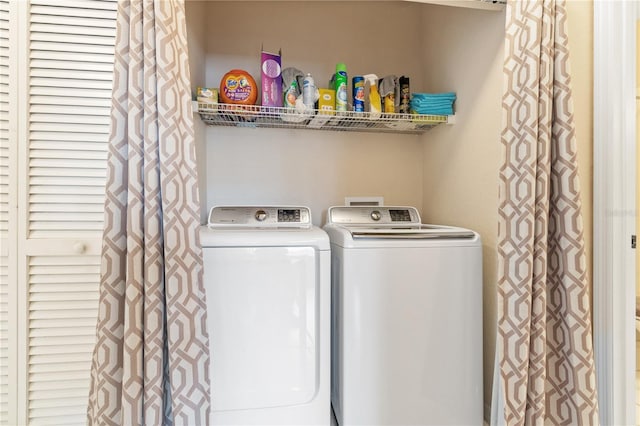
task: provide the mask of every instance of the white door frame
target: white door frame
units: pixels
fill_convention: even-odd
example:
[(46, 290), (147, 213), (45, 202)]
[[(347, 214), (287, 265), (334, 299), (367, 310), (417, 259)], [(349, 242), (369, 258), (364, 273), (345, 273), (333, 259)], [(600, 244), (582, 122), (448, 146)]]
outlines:
[(630, 0), (616, 1), (594, 0), (594, 131), (593, 163), (594, 167), (593, 198), (593, 279), (594, 343), (597, 382), (601, 425), (635, 425), (635, 253), (631, 246), (631, 235), (635, 234), (636, 206), (636, 99), (636, 21), (640, 8), (637, 1)]

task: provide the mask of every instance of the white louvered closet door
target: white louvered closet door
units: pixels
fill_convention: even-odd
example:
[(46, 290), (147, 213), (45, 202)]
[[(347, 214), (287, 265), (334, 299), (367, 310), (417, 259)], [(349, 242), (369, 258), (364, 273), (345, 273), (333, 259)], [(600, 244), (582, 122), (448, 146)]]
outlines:
[(9, 302), (9, 244), (8, 235), (9, 213), (9, 34), (9, 0), (0, 0), (0, 7), (0, 425), (9, 425)]
[(18, 424), (55, 424), (62, 425), (85, 424), (91, 360), (97, 313), (107, 147), (109, 128), (117, 0), (30, 0), (18, 2), (24, 24), (17, 27), (25, 33), (23, 69), (19, 69), (26, 77), (13, 76), (19, 83), (20, 105), (17, 143), (19, 147), (16, 161), (21, 179), (17, 191), (18, 196), (17, 323), (8, 327), (17, 327), (17, 398), (15, 419)]

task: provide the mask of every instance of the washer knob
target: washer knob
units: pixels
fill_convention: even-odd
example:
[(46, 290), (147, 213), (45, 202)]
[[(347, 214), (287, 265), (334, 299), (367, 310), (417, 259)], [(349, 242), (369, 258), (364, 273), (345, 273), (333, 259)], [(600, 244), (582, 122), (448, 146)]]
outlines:
[(255, 219), (260, 222), (264, 221), (267, 217), (267, 213), (263, 210), (257, 210), (255, 214)]
[(382, 216), (380, 212), (380, 211), (375, 210), (373, 211), (372, 211), (370, 216), (374, 221), (378, 221), (380, 220)]

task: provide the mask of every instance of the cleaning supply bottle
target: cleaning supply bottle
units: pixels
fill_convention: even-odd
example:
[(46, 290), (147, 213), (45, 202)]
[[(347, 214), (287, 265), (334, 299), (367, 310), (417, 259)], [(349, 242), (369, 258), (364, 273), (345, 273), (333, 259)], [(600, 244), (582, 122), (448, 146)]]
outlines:
[(384, 112), (387, 113), (395, 113), (395, 91), (394, 91), (384, 96), (383, 102)]
[(356, 76), (352, 78), (353, 102), (353, 111), (358, 112), (365, 112), (365, 82), (363, 76)]
[(396, 106), (395, 99), (397, 83), (397, 77), (394, 75), (388, 75), (384, 77), (379, 79), (378, 86), (378, 90), (382, 99), (382, 110), (384, 114), (391, 113), (396, 113), (395, 104)]
[(307, 109), (313, 109), (315, 102), (315, 94), (316, 88), (314, 80), (310, 73), (307, 74), (303, 81), (303, 88), (302, 92), (303, 96), (303, 103)]
[(396, 104), (399, 105), (399, 113), (406, 114), (410, 114), (410, 101), (411, 97), (410, 90), (410, 81), (409, 77), (401, 76), (398, 81), (399, 92), (396, 96)]
[(287, 89), (284, 94), (284, 106), (290, 108), (295, 107), (296, 98), (297, 98), (299, 90), (298, 89), (297, 80), (294, 79), (290, 85)]
[(379, 118), (381, 114), (382, 109), (381, 104), (381, 98), (377, 86), (378, 76), (374, 74), (368, 74), (363, 76), (365, 80), (369, 86), (369, 110), (371, 118)]
[(347, 87), (348, 77), (347, 79), (346, 65), (343, 63), (338, 63), (336, 66), (336, 72), (334, 78), (335, 89), (336, 95), (336, 111), (347, 111), (347, 104), (348, 96)]

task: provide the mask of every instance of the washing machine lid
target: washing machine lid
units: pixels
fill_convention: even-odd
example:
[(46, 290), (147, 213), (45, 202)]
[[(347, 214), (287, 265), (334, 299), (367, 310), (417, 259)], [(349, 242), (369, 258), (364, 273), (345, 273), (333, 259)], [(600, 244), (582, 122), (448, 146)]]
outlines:
[(201, 246), (205, 248), (212, 247), (280, 247), (284, 246), (295, 247), (306, 246), (314, 247), (319, 250), (329, 250), (329, 240), (327, 234), (321, 229), (312, 225), (311, 220), (311, 212), (307, 207), (289, 206), (217, 206), (210, 209), (208, 224), (201, 227), (199, 232)]
[(473, 238), (476, 234), (469, 230), (458, 228), (426, 224), (416, 226), (395, 228), (382, 227), (370, 228), (371, 227), (348, 226), (345, 227), (348, 231), (353, 239), (369, 239), (373, 238), (380, 239), (448, 239)]
[(382, 244), (387, 247), (396, 246), (404, 246), (408, 244), (419, 245), (431, 241), (441, 245), (447, 241), (457, 244), (461, 241), (476, 244), (479, 240), (478, 234), (470, 230), (457, 227), (428, 224), (422, 224), (417, 209), (410, 207), (382, 206), (339, 206), (329, 208), (327, 224), (324, 229), (329, 235), (332, 243), (345, 247), (372, 247)]

